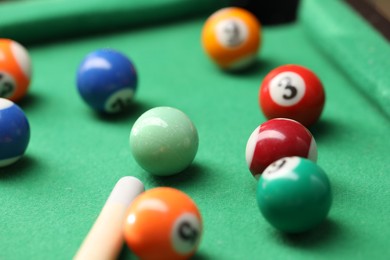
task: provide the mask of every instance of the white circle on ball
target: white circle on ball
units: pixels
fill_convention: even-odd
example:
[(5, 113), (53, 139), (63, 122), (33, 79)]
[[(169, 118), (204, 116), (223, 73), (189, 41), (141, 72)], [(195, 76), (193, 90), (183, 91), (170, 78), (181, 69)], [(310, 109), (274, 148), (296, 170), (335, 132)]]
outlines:
[(217, 40), (223, 46), (229, 48), (234, 48), (238, 47), (244, 43), (248, 38), (248, 28), (242, 20), (235, 18), (231, 18), (220, 21), (215, 27)]
[(306, 86), (304, 81), (302, 77), (298, 74), (294, 72), (282, 72), (276, 76), (270, 81), (269, 86), (270, 95), (272, 100), (277, 104), (281, 106), (286, 106), (284, 107), (292, 106), (300, 102), (304, 95), (306, 91)]
[(0, 97), (7, 98), (13, 96), (16, 90), (16, 83), (13, 77), (9, 74), (5, 72), (1, 71), (0, 72)]
[(129, 88), (125, 88), (118, 91), (117, 91), (110, 96), (108, 98), (105, 104), (105, 111), (110, 113), (114, 113), (119, 112), (124, 110), (131, 104), (133, 96), (134, 96), (134, 92), (133, 90)]
[(11, 46), (11, 50), (15, 58), (15, 59), (19, 66), (22, 70), (26, 77), (27, 76), (30, 80), (32, 72), (31, 65), (31, 61), (28, 52), (23, 46), (16, 42), (12, 42)]
[(199, 244), (202, 233), (202, 226), (199, 218), (195, 214), (189, 213), (184, 213), (175, 220), (171, 233), (171, 243), (174, 249), (178, 253), (183, 254), (187, 254), (193, 251)]
[[(262, 174), (263, 178), (267, 179), (271, 179), (277, 177), (282, 177), (280, 176), (288, 177), (294, 168), (296, 168), (300, 162), (300, 158), (298, 157), (285, 157), (276, 161), (271, 164), (264, 170)], [(291, 178), (296, 178), (295, 175), (292, 175)]]

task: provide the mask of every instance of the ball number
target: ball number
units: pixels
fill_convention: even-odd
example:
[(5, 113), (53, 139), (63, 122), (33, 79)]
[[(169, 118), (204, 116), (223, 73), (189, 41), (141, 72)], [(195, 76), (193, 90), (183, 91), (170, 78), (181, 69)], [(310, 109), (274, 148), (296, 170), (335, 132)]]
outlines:
[(132, 101), (133, 95), (134, 95), (134, 91), (132, 89), (128, 88), (127, 89), (123, 89), (116, 92), (109, 97), (106, 102), (105, 107), (105, 111), (109, 112), (110, 113), (114, 113), (122, 111), (129, 107)]
[(197, 238), (199, 234), (199, 233), (196, 229), (191, 226), (191, 223), (187, 222), (188, 221), (183, 221), (178, 228), (179, 236), (182, 240), (187, 241), (192, 244), (195, 244)]
[(280, 170), (286, 163), (286, 159), (284, 158), (282, 159), (281, 159), (273, 163), (267, 168), (266, 169), (264, 172), (264, 174), (272, 174)]
[(269, 88), (270, 88), (270, 93), (272, 100), (276, 103), (281, 106), (292, 106), (298, 103), (302, 99), (304, 95), (306, 90), (306, 86), (304, 81), (301, 76), (296, 73), (292, 72), (285, 72), (281, 73), (271, 80)]
[(201, 226), (199, 218), (195, 215), (191, 213), (183, 213), (175, 222), (172, 231), (172, 243), (174, 248), (177, 252), (185, 254), (190, 252), (196, 247), (199, 242), (201, 233)]
[(15, 87), (16, 85), (14, 81), (11, 76), (6, 74), (7, 73), (1, 73), (0, 71), (0, 97), (2, 97), (6, 98), (10, 97), (14, 94), (16, 87)]
[(248, 36), (248, 30), (246, 26), (241, 20), (237, 19), (227, 19), (218, 23), (216, 27), (216, 32), (217, 38), (220, 44), (226, 47), (233, 48), (240, 46), (247, 38)]
[(228, 37), (227, 36), (227, 40), (230, 46), (235, 46), (239, 44), (240, 40), (240, 31), (238, 25), (233, 21), (229, 21), (231, 22), (227, 23), (225, 28), (224, 29), (225, 32)]
[(121, 111), (123, 110), (130, 105), (131, 101), (131, 99), (122, 99), (118, 98), (111, 104), (110, 109), (112, 111)]
[(287, 100), (293, 99), (297, 94), (297, 92), (298, 92), (296, 87), (292, 86), (291, 79), (292, 78), (286, 77), (279, 82), (278, 86), (285, 89), (288, 92), (289, 90), (289, 93), (285, 93), (282, 97)]
[(267, 167), (262, 174), (264, 178), (271, 178), (275, 176), (280, 176), (286, 174), (293, 169), (298, 165), (300, 160), (299, 157), (284, 157), (274, 162)]

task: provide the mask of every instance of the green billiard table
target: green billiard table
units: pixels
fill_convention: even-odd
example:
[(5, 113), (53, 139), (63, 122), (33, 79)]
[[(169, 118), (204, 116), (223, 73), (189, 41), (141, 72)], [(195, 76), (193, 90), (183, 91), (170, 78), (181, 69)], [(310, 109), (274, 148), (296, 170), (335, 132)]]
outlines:
[[(333, 0), (328, 3), (336, 11), (327, 13), (313, 1), (305, 1), (299, 5), (298, 21), (287, 24), (262, 27), (262, 45), (255, 65), (239, 73), (224, 72), (215, 66), (203, 52), (200, 40), (201, 29), (207, 16), (227, 3), (189, 0), (149, 1), (128, 1), (123, 8), (133, 14), (127, 23), (123, 13), (115, 14), (118, 8), (110, 9), (114, 4), (101, 5), (100, 19), (96, 17), (98, 6), (89, 1), (80, 1), (79, 10), (74, 1), (68, 1), (68, 8), (60, 8), (65, 1), (52, 1), (53, 6), (47, 7), (48, 1), (20, 1), (0, 3), (0, 37), (13, 37), (28, 48), (33, 64), (33, 77), (28, 94), (19, 104), (28, 117), (31, 128), (31, 139), (25, 156), (15, 164), (0, 169), (0, 259), (69, 259), (73, 257), (95, 220), (117, 180), (124, 176), (134, 176), (142, 180), (147, 189), (160, 186), (174, 187), (185, 192), (197, 203), (203, 217), (204, 231), (200, 246), (193, 259), (385, 259), (390, 256), (390, 137), (390, 126), (386, 98), (390, 91), (388, 77), (390, 45), (369, 25), (356, 29), (360, 34), (368, 32), (370, 41), (375, 37), (380, 39), (376, 49), (368, 52), (382, 51), (368, 65), (352, 67), (347, 50), (359, 50), (360, 41), (346, 40), (348, 33), (337, 27), (332, 15), (343, 13), (342, 21), (356, 19), (359, 24), (364, 20), (343, 2)], [(256, 183), (245, 162), (245, 145), (253, 130), (266, 120), (258, 105), (258, 89), (266, 74), (277, 66), (291, 63), (303, 65), (314, 71), (322, 81), (326, 91), (326, 103), (320, 121), (310, 129), (318, 144), (318, 163), (328, 175), (333, 189), (333, 205), (325, 222), (315, 229), (303, 234), (287, 235), (276, 230), (261, 216), (256, 200)], [(144, 111), (159, 106), (170, 106), (180, 109), (189, 116), (197, 128), (199, 136), (199, 148), (193, 164), (180, 174), (169, 177), (155, 177), (144, 171), (133, 158), (129, 146), (129, 135), (133, 124)], [(126, 54), (133, 60), (139, 76), (138, 91), (128, 113), (112, 116), (97, 115), (82, 101), (76, 89), (75, 78), (78, 65), (87, 53), (103, 47), (113, 48)], [(367, 79), (359, 67), (378, 80), (377, 59), (384, 61), (380, 81), (362, 81), (355, 78)], [(119, 259), (136, 259), (132, 252), (124, 246)], [(321, 34), (321, 25), (325, 32), (333, 32), (332, 38)], [(12, 10), (20, 10), (20, 15), (10, 16)], [(47, 15), (52, 10), (55, 15)]]

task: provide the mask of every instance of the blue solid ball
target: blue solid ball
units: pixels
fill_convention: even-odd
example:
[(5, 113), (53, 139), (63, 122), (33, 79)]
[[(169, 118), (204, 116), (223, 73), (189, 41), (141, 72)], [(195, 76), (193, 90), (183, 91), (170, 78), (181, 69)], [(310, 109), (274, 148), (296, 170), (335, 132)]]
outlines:
[(30, 129), (28, 121), (22, 109), (8, 99), (0, 98), (0, 168), (11, 164), (15, 162), (22, 157), (26, 150), (29, 142), (30, 136)]
[(82, 98), (90, 107), (99, 112), (114, 113), (120, 112), (126, 109), (131, 103), (137, 87), (137, 74), (133, 63), (123, 54), (111, 49), (102, 49), (93, 52), (87, 55), (80, 65), (77, 72), (77, 84), (78, 90)]

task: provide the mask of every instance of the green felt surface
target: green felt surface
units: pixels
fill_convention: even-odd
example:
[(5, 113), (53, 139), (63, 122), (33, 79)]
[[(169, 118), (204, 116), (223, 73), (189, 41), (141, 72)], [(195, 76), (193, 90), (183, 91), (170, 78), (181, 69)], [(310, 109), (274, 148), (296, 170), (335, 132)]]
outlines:
[[(208, 60), (200, 46), (200, 35), (204, 17), (175, 23), (168, 23), (120, 32), (76, 39), (71, 41), (43, 44), (29, 48), (34, 66), (34, 76), (29, 94), (20, 104), (28, 116), (31, 126), (31, 141), (25, 157), (17, 164), (0, 170), (0, 259), (70, 259), (75, 253), (100, 211), (113, 186), (120, 177), (132, 174), (144, 182), (147, 189), (158, 186), (176, 187), (190, 195), (198, 205), (204, 220), (204, 235), (195, 259), (384, 259), (390, 254), (388, 243), (390, 235), (390, 212), (388, 162), (390, 122), (357, 88), (354, 82), (309, 40), (300, 22), (290, 25), (264, 28), (262, 47), (257, 65), (245, 73), (231, 74), (220, 71)], [(328, 174), (333, 187), (334, 202), (328, 219), (323, 225), (309, 233), (293, 236), (284, 235), (274, 229), (262, 218), (256, 204), (256, 182), (247, 168), (245, 160), (245, 146), (251, 132), (264, 120), (257, 102), (259, 85), (266, 73), (275, 67), (287, 63), (296, 63), (312, 68), (324, 82), (327, 99), (324, 112), (318, 124), (311, 129), (318, 144), (318, 163)], [(128, 140), (131, 127), (139, 115), (150, 108), (163, 105), (177, 107), (187, 114), (196, 125), (199, 135), (199, 149), (193, 165), (181, 174), (170, 178), (153, 177), (141, 169), (131, 156)], [(139, 76), (139, 88), (131, 113), (122, 116), (104, 117), (95, 114), (80, 100), (75, 85), (75, 71), (85, 54), (100, 47), (111, 47), (127, 54), (135, 63)], [(123, 249), (120, 259), (135, 259), (130, 251)]]
[(38, 43), (89, 34), (93, 34), (122, 29), (126, 29), (137, 26), (162, 22), (187, 17), (191, 17), (206, 13), (226, 5), (228, 0), (216, 0), (212, 1), (204, 0), (133, 0), (129, 1), (115, 0), (84, 0), (80, 1), (74, 0), (30, 0), (28, 1), (21, 1), (0, 3), (0, 37), (13, 39), (23, 43)]
[(309, 34), (328, 56), (332, 58), (345, 72), (355, 83), (364, 94), (377, 104), (380, 109), (390, 116), (390, 76), (389, 72), (390, 64), (390, 43), (359, 14), (344, 2), (340, 0), (331, 0), (327, 1), (302, 1), (301, 14), (302, 23)]

